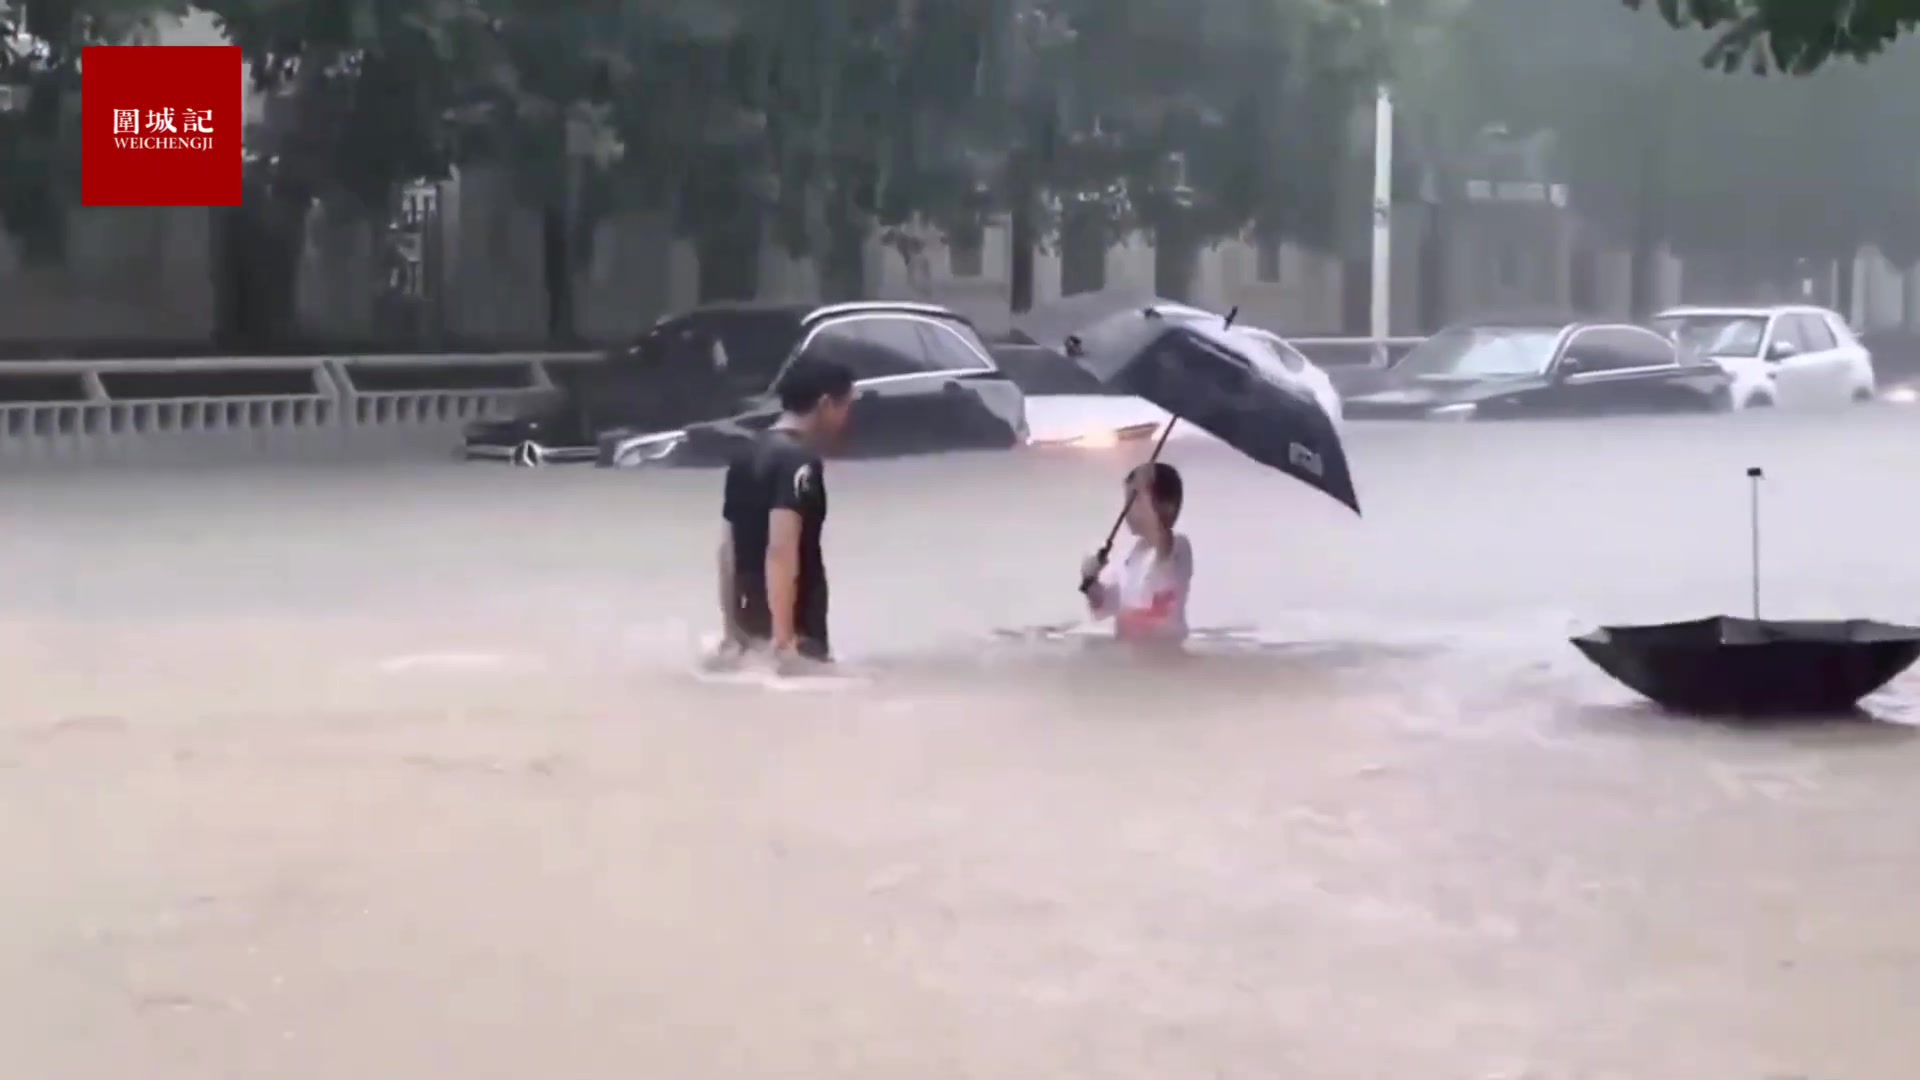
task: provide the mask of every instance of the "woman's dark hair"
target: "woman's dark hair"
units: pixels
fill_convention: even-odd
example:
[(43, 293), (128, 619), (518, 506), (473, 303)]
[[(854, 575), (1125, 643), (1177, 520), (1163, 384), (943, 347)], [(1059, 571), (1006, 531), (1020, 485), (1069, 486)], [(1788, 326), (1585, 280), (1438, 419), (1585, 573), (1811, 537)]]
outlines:
[(852, 395), (854, 381), (852, 370), (843, 364), (827, 358), (802, 356), (795, 361), (780, 378), (776, 390), (783, 409), (798, 416), (810, 413), (825, 399), (844, 400)]
[(1135, 470), (1134, 475), (1144, 477), (1144, 490), (1153, 503), (1163, 522), (1170, 528), (1178, 519), (1184, 500), (1184, 482), (1178, 470), (1170, 464), (1155, 461), (1141, 466)]

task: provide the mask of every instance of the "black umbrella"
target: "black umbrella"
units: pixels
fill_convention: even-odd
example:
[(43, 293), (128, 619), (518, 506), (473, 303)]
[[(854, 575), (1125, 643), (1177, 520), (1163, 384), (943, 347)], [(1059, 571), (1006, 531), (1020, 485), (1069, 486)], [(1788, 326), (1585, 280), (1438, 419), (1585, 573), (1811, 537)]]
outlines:
[(1067, 353), (1103, 384), (1154, 403), (1178, 419), (1203, 429), (1255, 461), (1281, 471), (1360, 512), (1360, 508), (1337, 425), (1321, 406), (1309, 385), (1284, 378), (1284, 367), (1256, 368), (1244, 351), (1252, 346), (1231, 334), (1232, 312), (1223, 319), (1210, 315), (1169, 314), (1147, 307), (1117, 315), (1085, 329), (1067, 340)]
[(1006, 336), (1009, 340), (1040, 345), (1055, 350), (1063, 350), (1068, 339), (1090, 327), (1121, 314), (1134, 313), (1150, 308), (1166, 313), (1178, 312), (1201, 317), (1206, 312), (1158, 297), (1147, 290), (1121, 286), (1062, 297), (1013, 316)]
[(1920, 628), (1863, 620), (1768, 621), (1760, 618), (1758, 490), (1763, 471), (1749, 468), (1752, 617), (1715, 616), (1686, 622), (1604, 628), (1570, 639), (1582, 654), (1614, 678), (1652, 700), (1674, 710), (1698, 714), (1751, 717), (1842, 713), (1920, 660)]
[[(1208, 432), (1251, 459), (1293, 477), (1361, 512), (1337, 426), (1307, 385), (1284, 382), (1254, 366), (1243, 350), (1248, 347), (1229, 333), (1237, 309), (1222, 319), (1180, 307), (1170, 313), (1150, 306), (1114, 315), (1067, 338), (1067, 353), (1105, 386), (1145, 399), (1173, 414), (1149, 460), (1156, 460), (1176, 422), (1183, 420)], [(1097, 557), (1104, 563), (1126, 511), (1123, 507)]]

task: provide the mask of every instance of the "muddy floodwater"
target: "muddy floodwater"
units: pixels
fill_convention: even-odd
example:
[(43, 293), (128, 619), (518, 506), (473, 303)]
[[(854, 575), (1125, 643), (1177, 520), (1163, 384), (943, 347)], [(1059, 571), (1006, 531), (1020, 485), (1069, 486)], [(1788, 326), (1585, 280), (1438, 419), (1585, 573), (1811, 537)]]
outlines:
[(14, 473), (0, 486), (0, 1074), (25, 1080), (946, 1080), (1201, 1080), (1905, 1080), (1919, 1054), (1920, 680), (1896, 682), (1858, 722), (1751, 732), (1660, 717), (1585, 665), (1564, 638), (1594, 623), (1745, 611), (1748, 465), (1765, 466), (1766, 613), (1920, 619), (1920, 410), (1854, 412), (1544, 424), (1355, 427), (1351, 440), (1365, 519), (1200, 441), (1176, 441), (1197, 562), (1191, 655), (1142, 664), (1076, 637), (1075, 566), (1110, 521), (1129, 451), (1059, 451), (831, 466), (829, 544), (837, 639), (852, 677), (808, 690), (699, 680), (690, 659), (712, 622), (718, 476), (510, 470), (442, 463)]

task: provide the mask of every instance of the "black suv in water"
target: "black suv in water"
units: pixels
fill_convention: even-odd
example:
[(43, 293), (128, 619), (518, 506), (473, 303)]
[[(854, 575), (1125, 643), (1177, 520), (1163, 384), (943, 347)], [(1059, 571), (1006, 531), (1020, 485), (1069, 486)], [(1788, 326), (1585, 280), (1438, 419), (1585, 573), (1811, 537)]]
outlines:
[(738, 440), (771, 423), (781, 411), (771, 390), (788, 364), (801, 355), (826, 355), (853, 368), (857, 395), (853, 424), (843, 453), (849, 456), (891, 456), (957, 449), (1007, 448), (1026, 441), (1025, 397), (1000, 371), (968, 321), (941, 307), (899, 301), (819, 306), (752, 304), (707, 306), (663, 320), (636, 341), (574, 371), (556, 371), (561, 385), (553, 398), (511, 420), (475, 423), (467, 430), (466, 456), (510, 460), (520, 464), (591, 460), (610, 467), (658, 463), (707, 463), (723, 457)]

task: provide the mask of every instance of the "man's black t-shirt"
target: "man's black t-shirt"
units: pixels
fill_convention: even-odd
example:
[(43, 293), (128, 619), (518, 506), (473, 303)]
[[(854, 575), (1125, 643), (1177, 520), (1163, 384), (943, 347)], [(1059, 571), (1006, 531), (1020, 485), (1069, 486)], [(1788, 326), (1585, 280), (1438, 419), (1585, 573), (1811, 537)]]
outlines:
[(828, 652), (828, 588), (820, 540), (828, 508), (822, 461), (790, 431), (776, 428), (763, 433), (731, 463), (726, 474), (723, 514), (732, 531), (736, 582), (739, 599), (738, 626), (751, 636), (763, 638), (772, 636), (765, 571), (771, 511), (790, 510), (800, 514), (802, 525), (794, 627), (801, 651), (824, 659)]

